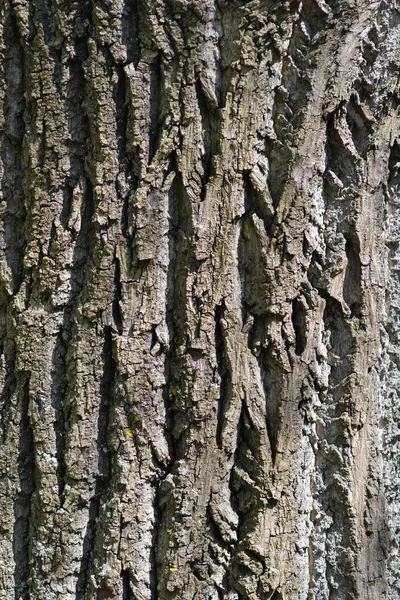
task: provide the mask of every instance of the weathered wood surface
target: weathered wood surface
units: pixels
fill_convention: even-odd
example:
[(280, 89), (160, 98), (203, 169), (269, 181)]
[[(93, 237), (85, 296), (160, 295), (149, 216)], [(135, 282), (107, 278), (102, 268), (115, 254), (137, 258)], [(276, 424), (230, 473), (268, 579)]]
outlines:
[(400, 598), (400, 567), (396, 543), (398, 518), (399, 320), (398, 244), (400, 147), (398, 137), (400, 17), (394, 2), (304, 0), (300, 2), (201, 0), (2, 0), (0, 7), (0, 412), (0, 600), (335, 600)]

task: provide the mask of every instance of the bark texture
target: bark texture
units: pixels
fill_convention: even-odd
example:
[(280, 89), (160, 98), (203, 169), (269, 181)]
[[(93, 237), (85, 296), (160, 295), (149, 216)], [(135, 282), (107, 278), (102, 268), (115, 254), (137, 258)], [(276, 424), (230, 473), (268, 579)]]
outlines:
[(400, 166), (399, 116), (400, 16), (394, 0), (291, 1), (251, 0), (3, 0), (0, 4), (0, 600), (369, 600), (400, 598), (400, 562), (396, 538), (400, 528), (399, 422), (400, 418)]

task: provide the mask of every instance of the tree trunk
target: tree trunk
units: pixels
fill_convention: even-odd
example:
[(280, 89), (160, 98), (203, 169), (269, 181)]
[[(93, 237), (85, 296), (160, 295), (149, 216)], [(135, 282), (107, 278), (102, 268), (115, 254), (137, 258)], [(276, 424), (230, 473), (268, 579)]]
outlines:
[(0, 600), (335, 600), (400, 598), (400, 563), (395, 536), (400, 528), (399, 472), (400, 366), (400, 200), (399, 86), (400, 16), (393, 0), (291, 1), (251, 0), (3, 0), (0, 6), (0, 350)]

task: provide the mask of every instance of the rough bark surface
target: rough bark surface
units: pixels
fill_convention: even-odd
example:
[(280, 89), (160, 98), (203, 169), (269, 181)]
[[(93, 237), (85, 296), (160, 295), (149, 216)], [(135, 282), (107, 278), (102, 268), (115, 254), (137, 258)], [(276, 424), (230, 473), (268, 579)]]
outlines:
[(399, 117), (400, 15), (394, 1), (254, 0), (2, 0), (0, 4), (0, 600), (333, 600), (400, 598), (400, 562), (396, 538), (399, 531), (400, 375), (400, 164)]

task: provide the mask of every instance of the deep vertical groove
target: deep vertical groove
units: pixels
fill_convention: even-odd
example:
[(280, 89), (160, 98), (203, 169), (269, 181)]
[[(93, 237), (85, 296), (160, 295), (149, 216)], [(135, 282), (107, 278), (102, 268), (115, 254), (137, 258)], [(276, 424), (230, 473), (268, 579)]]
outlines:
[(148, 163), (150, 164), (155, 155), (159, 145), (161, 137), (161, 132), (162, 126), (161, 122), (162, 106), (162, 79), (161, 58), (161, 54), (158, 54), (156, 58), (150, 66), (150, 120), (149, 143), (149, 152)]
[(77, 20), (80, 24), (81, 29), (89, 34), (93, 34), (93, 7), (92, 0), (78, 0), (78, 9), (76, 14)]
[(129, 191), (124, 194), (122, 211), (121, 212), (121, 231), (126, 240), (130, 250), (130, 263), (133, 263), (132, 249), (133, 243), (133, 236), (128, 233), (132, 230), (132, 215), (131, 215), (133, 199), (138, 186), (138, 178), (133, 173), (133, 166), (130, 160), (126, 168), (128, 175)]
[(345, 118), (347, 113), (346, 104), (343, 100), (329, 115), (327, 119), (327, 125), (326, 129), (327, 133), (326, 142), (326, 158), (327, 166), (339, 179), (346, 187), (350, 187), (356, 185), (359, 179), (359, 175), (357, 167), (357, 160), (350, 150), (346, 140), (342, 139), (340, 132), (340, 127), (341, 123)]
[[(9, 331), (4, 331), (1, 342), (2, 346), (2, 353), (4, 358), (5, 368), (5, 375), (4, 384), (0, 396), (0, 423), (1, 435), (0, 439), (2, 444), (5, 444), (8, 419), (7, 414), (12, 402), (12, 397), (15, 392), (17, 384), (15, 373), (16, 359), (16, 352), (15, 343), (13, 339), (13, 330)], [(4, 316), (5, 323), (7, 316), (7, 310), (5, 305), (1, 303), (0, 309)], [(7, 303), (7, 298), (4, 299)]]
[[(268, 484), (265, 480), (265, 472), (262, 468), (263, 464), (260, 460), (260, 432), (256, 428), (251, 418), (250, 413), (245, 401), (242, 401), (241, 413), (237, 429), (237, 445), (235, 453), (234, 467), (231, 473), (230, 481), (231, 501), (239, 517), (237, 528), (237, 542), (233, 550), (231, 563), (227, 571), (229, 584), (242, 597), (247, 600), (249, 597), (242, 582), (242, 574), (248, 570), (248, 556), (252, 557), (254, 553), (251, 546), (251, 533), (259, 516), (259, 512), (275, 508), (276, 502), (272, 497), (265, 506), (265, 499), (260, 494), (260, 489), (268, 488)], [(263, 564), (262, 556), (254, 555), (255, 561)]]
[[(85, 165), (85, 157), (87, 153), (88, 135), (89, 130), (87, 120), (82, 107), (85, 96), (85, 91), (86, 87), (85, 76), (82, 64), (87, 57), (87, 47), (79, 40), (77, 40), (75, 51), (77, 57), (67, 63), (69, 72), (69, 80), (66, 87), (65, 104), (65, 110), (69, 135), (69, 139), (67, 145), (70, 167), (68, 175), (65, 182), (63, 209), (61, 215), (61, 222), (66, 225), (71, 214), (73, 197), (73, 191), (84, 187), (87, 191)], [(84, 189), (77, 192), (84, 194)], [(71, 222), (70, 226), (75, 225)]]
[(97, 427), (97, 438), (96, 443), (98, 460), (95, 489), (90, 501), (87, 527), (83, 542), (82, 557), (76, 587), (76, 593), (79, 597), (87, 593), (89, 581), (89, 576), (92, 566), (96, 538), (97, 520), (99, 516), (102, 498), (111, 480), (111, 460), (110, 449), (108, 445), (108, 430), (110, 410), (113, 397), (113, 391), (116, 373), (116, 364), (113, 356), (111, 327), (104, 327), (104, 340), (102, 356), (103, 366), (103, 374), (100, 384), (100, 402)]
[(168, 545), (173, 538), (171, 531), (175, 528), (173, 508), (175, 500), (169, 491), (165, 494), (164, 485), (169, 490), (170, 482), (166, 476), (176, 474), (177, 464), (187, 452), (187, 438), (192, 419), (187, 402), (187, 391), (189, 382), (186, 376), (188, 363), (192, 360), (189, 354), (181, 351), (188, 343), (187, 328), (187, 302), (186, 291), (188, 271), (192, 263), (192, 249), (186, 245), (192, 234), (192, 223), (191, 206), (179, 173), (177, 174), (169, 192), (169, 233), (169, 260), (167, 277), (166, 322), (168, 330), (168, 347), (165, 360), (165, 384), (163, 396), (166, 416), (166, 428), (165, 435), (168, 445), (170, 463), (158, 487), (154, 502), (154, 522), (152, 564), (152, 600), (162, 597), (168, 598), (173, 596), (166, 587), (164, 574), (169, 568), (166, 562), (166, 552), (174, 554)]
[(304, 305), (304, 297), (299, 295), (293, 299), (292, 304), (292, 313), (291, 317), (296, 339), (295, 342), (295, 353), (299, 356), (303, 353), (306, 347), (307, 343), (307, 328), (306, 309)]
[(162, 516), (160, 504), (160, 482), (157, 486), (154, 496), (153, 505), (154, 513), (152, 543), (150, 555), (150, 582), (151, 600), (158, 600), (158, 582), (159, 578), (158, 569), (158, 560), (157, 553), (159, 534), (161, 527), (161, 516)]
[(213, 166), (213, 157), (219, 153), (219, 139), (218, 132), (219, 122), (214, 107), (212, 107), (204, 92), (199, 78), (197, 78), (195, 83), (197, 99), (201, 117), (202, 133), (204, 152), (202, 156), (203, 174), (201, 181), (201, 195), (200, 199), (204, 201), (206, 186), (212, 174)]
[(122, 586), (122, 600), (134, 600), (130, 585), (130, 574), (128, 569), (126, 569), (121, 572)]
[(260, 191), (256, 190), (251, 180), (251, 177), (248, 171), (243, 172), (244, 200), (244, 209), (250, 214), (254, 213), (263, 221), (266, 234), (270, 237), (272, 236), (273, 210), (271, 199), (268, 198), (269, 194), (268, 190), (262, 193)]
[[(325, 401), (326, 407), (324, 438), (330, 446), (338, 448), (338, 455), (335, 461), (333, 456), (324, 456), (322, 452), (317, 458), (318, 465), (322, 461), (321, 469), (324, 473), (324, 487), (323, 498), (324, 506), (328, 506), (334, 518), (334, 522), (327, 532), (327, 545), (334, 536), (339, 536), (341, 547), (350, 549), (354, 543), (354, 529), (352, 525), (352, 508), (349, 502), (348, 491), (338, 484), (338, 475), (346, 479), (346, 464), (337, 459), (344, 452), (347, 446), (346, 437), (346, 421), (341, 419), (345, 411), (352, 409), (344, 404), (350, 401), (352, 391), (350, 386), (349, 377), (353, 370), (353, 363), (351, 356), (353, 341), (350, 328), (344, 317), (341, 305), (337, 300), (327, 297), (323, 320), (326, 330), (330, 332), (330, 353), (333, 358), (329, 378), (329, 392)], [(355, 590), (355, 577), (343, 576), (352, 570), (351, 556), (341, 552), (337, 548), (335, 564), (327, 560), (327, 570), (328, 580), (337, 585), (350, 596)]]
[[(176, 320), (176, 287), (178, 283), (178, 256), (177, 241), (176, 237), (179, 224), (179, 205), (180, 187), (179, 182), (171, 187), (169, 194), (169, 204), (168, 209), (169, 217), (168, 250), (169, 255), (167, 277), (167, 285), (165, 303), (165, 317), (168, 334), (168, 347), (165, 354), (164, 369), (165, 385), (163, 391), (163, 399), (165, 414), (165, 436), (167, 441), (171, 465), (176, 461), (176, 445), (173, 439), (174, 420), (173, 391), (175, 388), (175, 372), (174, 363), (176, 359), (176, 351), (179, 332), (178, 332)], [(171, 170), (176, 170), (176, 165), (175, 157), (172, 157), (170, 163)]]
[(51, 48), (55, 36), (55, 32), (53, 30), (52, 8), (49, 4), (49, 0), (35, 0), (34, 5), (34, 19), (36, 25), (40, 24), (43, 28), (45, 41), (47, 45)]
[(281, 425), (280, 407), (285, 375), (282, 365), (277, 358), (272, 344), (265, 345), (264, 341), (266, 334), (267, 325), (280, 320), (272, 316), (266, 315), (260, 316), (255, 314), (253, 325), (249, 331), (248, 344), (256, 358), (258, 365), (262, 387), (263, 398), (265, 403), (265, 425), (271, 451), (272, 464), (274, 464), (276, 459), (280, 427)]
[(76, 244), (74, 250), (74, 261), (71, 273), (71, 296), (76, 298), (81, 290), (84, 282), (85, 272), (85, 266), (91, 256), (93, 248), (93, 221), (94, 210), (93, 187), (91, 180), (88, 178), (83, 179), (83, 205), (81, 209), (81, 226), (76, 240)]
[(65, 400), (66, 382), (66, 356), (67, 348), (63, 336), (68, 332), (63, 332), (58, 335), (54, 349), (52, 359), (52, 368), (51, 375), (52, 379), (51, 394), (51, 402), (55, 414), (54, 427), (56, 439), (56, 449), (57, 467), (56, 471), (58, 484), (58, 488), (60, 500), (62, 499), (65, 486), (65, 475), (66, 471), (65, 456), (65, 438), (67, 425), (64, 404)]
[(79, 572), (76, 584), (76, 594), (78, 598), (86, 598), (89, 576), (89, 569), (90, 569), (96, 530), (96, 520), (99, 514), (99, 499), (97, 496), (97, 482), (96, 484), (96, 489), (89, 506), (88, 519), (87, 525), (82, 547), (82, 558), (80, 562)]
[(139, 61), (141, 48), (140, 47), (140, 39), (139, 35), (140, 29), (140, 19), (139, 4), (138, 0), (124, 0), (124, 4), (122, 16), (122, 41), (126, 48), (127, 54), (127, 63), (133, 63), (135, 67), (137, 66)]
[(103, 374), (100, 386), (100, 403), (98, 423), (97, 445), (98, 455), (99, 456), (98, 467), (99, 480), (103, 482), (103, 487), (106, 486), (111, 475), (111, 459), (108, 444), (108, 430), (110, 410), (113, 402), (113, 394), (116, 371), (116, 363), (113, 354), (113, 348), (112, 331), (111, 327), (105, 327), (104, 332), (104, 340), (102, 360), (103, 360)]
[(22, 181), (23, 167), (23, 142), (25, 127), (23, 118), (25, 107), (24, 90), (25, 86), (24, 75), (24, 55), (20, 41), (18, 27), (14, 16), (11, 12), (5, 24), (4, 40), (6, 48), (6, 54), (4, 58), (4, 106), (5, 128), (2, 137), (1, 150), (1, 157), (4, 171), (1, 183), (1, 189), (6, 208), (4, 219), (5, 257), (13, 276), (13, 292), (17, 293), (23, 280), (23, 260), (26, 243), (25, 228), (26, 211)]
[(224, 308), (224, 304), (217, 306), (215, 310), (215, 345), (218, 371), (220, 379), (220, 389), (218, 403), (216, 438), (218, 449), (223, 447), (222, 435), (225, 415), (232, 397), (232, 381), (231, 368), (227, 356), (227, 351), (224, 340), (223, 326), (221, 320), (223, 316)]
[(123, 329), (123, 320), (121, 308), (122, 290), (121, 276), (120, 269), (120, 264), (119, 260), (115, 256), (114, 260), (115, 264), (114, 279), (114, 295), (112, 307), (112, 311), (114, 323), (119, 334), (122, 335)]
[[(365, 151), (370, 147), (371, 141), (371, 135), (373, 128), (374, 119), (369, 118), (370, 113), (366, 104), (361, 104), (356, 94), (352, 94), (349, 100), (347, 107), (346, 119), (352, 135), (352, 139), (357, 150), (360, 155), (364, 155)], [(369, 94), (363, 99), (369, 101)]]
[(272, 462), (275, 463), (280, 423), (279, 409), (284, 377), (282, 366), (278, 361), (272, 344), (265, 344), (267, 327), (275, 321), (279, 322), (279, 318), (269, 315), (266, 308), (269, 300), (265, 293), (265, 285), (260, 276), (265, 264), (263, 243), (263, 239), (254, 224), (252, 212), (248, 211), (242, 220), (238, 245), (238, 265), (241, 282), (241, 290), (242, 294), (241, 303), (244, 326), (248, 329), (248, 347), (257, 360), (263, 391), (265, 406), (265, 422), (272, 455)]
[[(177, 174), (170, 190), (169, 199), (169, 217), (170, 221), (169, 238), (169, 255), (166, 320), (169, 333), (169, 350), (166, 361), (166, 378), (168, 390), (167, 394), (172, 431), (172, 437), (181, 436), (176, 429), (177, 421), (173, 415), (178, 414), (185, 409), (181, 405), (180, 394), (176, 392), (185, 383), (182, 379), (186, 357), (176, 350), (187, 343), (186, 334), (187, 318), (186, 313), (187, 309), (186, 298), (186, 282), (189, 265), (190, 257), (185, 245), (185, 241), (189, 236), (191, 219), (190, 208), (182, 182)], [(177, 447), (172, 455), (177, 455)]]
[(361, 277), (361, 263), (356, 241), (349, 236), (347, 236), (345, 247), (347, 260), (347, 264), (343, 288), (343, 296), (344, 300), (350, 309), (352, 317), (360, 317), (361, 315), (362, 300)]
[(283, 381), (283, 377), (280, 365), (271, 355), (268, 351), (264, 351), (258, 358), (266, 403), (266, 427), (271, 450), (272, 465), (275, 464), (277, 452), (279, 435), (279, 431), (281, 424), (281, 420), (279, 411), (281, 390)]
[(30, 570), (30, 560), (31, 556), (30, 549), (32, 505), (32, 497), (36, 489), (35, 462), (35, 450), (33, 433), (28, 412), (29, 408), (29, 380), (26, 380), (23, 389), (20, 408), (19, 442), (18, 451), (18, 469), (19, 491), (14, 503), (14, 516), (13, 549), (15, 565), (14, 575), (15, 585), (15, 600), (30, 600), (28, 581)]
[(128, 117), (128, 107), (126, 103), (126, 78), (123, 67), (119, 65), (116, 66), (117, 74), (117, 82), (115, 85), (113, 93), (116, 107), (116, 134), (119, 158), (119, 162), (121, 166), (125, 163), (126, 156), (127, 140), (126, 130)]

